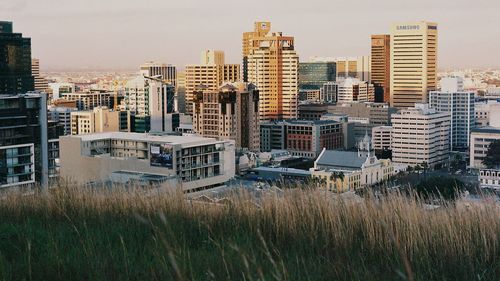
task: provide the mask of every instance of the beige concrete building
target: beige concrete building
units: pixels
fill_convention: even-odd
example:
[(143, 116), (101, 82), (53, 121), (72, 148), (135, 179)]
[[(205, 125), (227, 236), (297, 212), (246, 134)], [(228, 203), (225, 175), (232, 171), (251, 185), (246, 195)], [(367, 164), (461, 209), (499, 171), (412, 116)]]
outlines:
[(378, 126), (372, 128), (372, 144), (375, 151), (378, 151), (391, 150), (392, 132), (392, 127), (390, 126)]
[(382, 34), (384, 35), (371, 35), (371, 67), (370, 71), (371, 79), (371, 83), (373, 83), (375, 88), (376, 100), (378, 102), (384, 102), (389, 103), (390, 101), (390, 35)]
[(235, 176), (235, 150), (233, 141), (218, 141), (213, 139), (193, 136), (175, 136), (131, 133), (116, 132), (112, 133), (105, 133), (60, 137), (60, 149), (61, 153), (60, 164), (61, 177), (75, 181), (80, 184), (109, 181), (115, 174), (135, 176), (139, 174), (146, 174), (150, 177), (163, 178), (169, 178), (170, 188), (180, 188), (185, 192), (192, 192), (215, 187), (222, 185)]
[(363, 102), (374, 102), (374, 89), (373, 85), (355, 78), (342, 78), (337, 81), (332, 83), (337, 86), (337, 103), (343, 103), (356, 101)]
[(490, 143), (496, 140), (500, 140), (500, 127), (486, 126), (488, 127), (484, 127), (472, 129), (470, 139), (470, 167), (476, 169), (481, 169), (485, 168), (483, 161), (488, 151)]
[(91, 90), (88, 92), (80, 92), (76, 93), (72, 92), (68, 93), (63, 93), (59, 94), (61, 99), (68, 101), (73, 101), (76, 103), (76, 107), (80, 110), (87, 111), (92, 110), (96, 107), (102, 107), (100, 106), (111, 108), (113, 107), (114, 92), (110, 92), (98, 90)]
[(198, 86), (202, 85), (207, 88), (208, 91), (216, 92), (221, 85), (225, 82), (236, 82), (240, 80), (240, 64), (225, 64), (224, 59), (224, 54), (222, 51), (204, 50), (201, 54), (201, 60), (200, 64), (194, 64), (186, 65), (185, 70), (185, 79), (186, 93), (185, 97), (186, 105), (186, 113), (192, 114), (193, 95)]
[(221, 140), (231, 139), (236, 141), (236, 148), (246, 148), (252, 151), (260, 151), (259, 130), (259, 93), (253, 84), (238, 82), (225, 84), (216, 92), (209, 91), (206, 87), (200, 87), (194, 92), (193, 111), (193, 128), (196, 133), (202, 136), (215, 138)]
[(124, 111), (117, 111), (103, 107), (97, 107), (90, 111), (71, 111), (71, 135), (92, 134), (92, 133), (111, 132), (128, 131), (128, 112)]
[(392, 159), (394, 163), (402, 164), (410, 166), (422, 165), (426, 164), (431, 168), (438, 168), (447, 165), (450, 149), (450, 135), (451, 115), (447, 112), (438, 112), (434, 109), (430, 109), (428, 104), (416, 104), (415, 107), (402, 110), (397, 113), (392, 115), (392, 139), (391, 143), (392, 153)]
[(48, 87), (48, 82), (45, 78), (40, 75), (40, 60), (36, 58), (32, 58), (32, 75), (34, 78), (34, 90), (37, 91), (47, 91)]
[(299, 59), (294, 47), (294, 38), (289, 36), (283, 36), (281, 32), (270, 32), (270, 22), (256, 22), (254, 31), (243, 33), (243, 55), (244, 79), (256, 85), (260, 93), (260, 117), (261, 121), (283, 119), (297, 118), (298, 94), (298, 75)]
[(427, 102), (427, 91), (436, 90), (437, 86), (437, 55), (438, 37), (437, 24), (429, 22), (405, 22), (392, 25), (391, 30), (391, 73), (390, 78), (391, 106), (401, 108), (412, 107), (417, 103)]

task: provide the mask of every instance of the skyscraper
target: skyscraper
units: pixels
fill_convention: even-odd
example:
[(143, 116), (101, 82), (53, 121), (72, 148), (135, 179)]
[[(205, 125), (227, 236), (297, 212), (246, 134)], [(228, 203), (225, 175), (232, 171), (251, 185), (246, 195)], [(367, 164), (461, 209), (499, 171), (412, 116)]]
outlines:
[(237, 148), (246, 148), (252, 151), (260, 151), (259, 134), (259, 116), (258, 111), (259, 95), (258, 91), (253, 84), (238, 82), (240, 83), (230, 83), (223, 85), (217, 92), (208, 91), (208, 89), (202, 85), (194, 92), (193, 111), (193, 128), (196, 133), (202, 136), (216, 138), (220, 140), (234, 139)]
[(248, 83), (248, 57), (251, 51), (252, 50), (258, 48), (259, 44), (258, 38), (262, 38), (266, 36), (270, 32), (271, 28), (271, 22), (254, 22), (254, 31), (248, 32), (243, 33), (242, 45), (243, 67), (243, 80)]
[(5, 94), (12, 94), (25, 93), (34, 90), (34, 79), (32, 75), (31, 62), (31, 39), (22, 37), (22, 33), (13, 33), (12, 22), (0, 21), (0, 95)]
[(254, 32), (243, 33), (243, 46), (244, 72), (247, 76), (248, 81), (255, 84), (259, 90), (260, 94), (260, 120), (269, 120), (297, 118), (298, 94), (298, 71), (299, 59), (297, 54), (294, 49), (294, 37), (287, 36), (283, 36), (281, 32), (274, 32), (270, 33), (270, 22), (256, 22)]
[(205, 50), (201, 53), (201, 64), (194, 64), (186, 65), (185, 72), (186, 96), (185, 98), (186, 102), (186, 113), (192, 114), (192, 104), (194, 96), (193, 96), (198, 86), (203, 85), (208, 87), (208, 91), (216, 92), (220, 86), (222, 86), (223, 82), (235, 82), (240, 80), (240, 65), (236, 64), (225, 64), (223, 51)]
[(460, 77), (445, 77), (441, 79), (441, 91), (431, 91), (429, 94), (429, 107), (441, 112), (447, 112), (451, 114), (450, 139), (450, 147), (452, 151), (466, 151), (469, 146), (471, 130), (475, 127), (475, 101), (474, 92), (468, 92), (463, 90), (463, 79)]
[(34, 89), (37, 91), (46, 91), (48, 88), (48, 84), (47, 80), (40, 75), (40, 63), (39, 59), (33, 58), (32, 61), (32, 75), (34, 78)]
[(412, 107), (417, 103), (426, 102), (428, 91), (435, 90), (437, 82), (437, 41), (438, 39), (437, 24), (429, 22), (406, 22), (394, 24), (391, 28), (391, 72), (390, 79), (391, 105), (395, 107), (402, 108)]
[(390, 102), (390, 35), (372, 35), (371, 38), (371, 82), (373, 83), (375, 92), (375, 102)]
[(125, 109), (131, 111), (130, 131), (135, 132), (173, 132), (179, 125), (179, 115), (176, 111), (175, 104), (175, 89), (171, 84), (163, 83), (162, 79), (151, 78), (142, 76), (139, 76), (127, 82), (125, 89)]
[(161, 76), (161, 79), (166, 83), (168, 83), (175, 87), (177, 86), (177, 76), (176, 67), (172, 65), (168, 64), (152, 62), (147, 62), (140, 66), (141, 73), (145, 76), (150, 77)]

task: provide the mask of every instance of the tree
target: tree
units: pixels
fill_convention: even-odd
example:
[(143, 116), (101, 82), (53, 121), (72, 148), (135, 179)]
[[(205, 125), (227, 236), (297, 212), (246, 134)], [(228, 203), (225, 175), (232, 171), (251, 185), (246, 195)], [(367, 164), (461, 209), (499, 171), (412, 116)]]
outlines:
[(486, 156), (483, 160), (483, 164), (488, 168), (492, 169), (500, 167), (500, 140), (496, 140), (492, 142), (491, 142), (488, 149)]
[(426, 200), (436, 198), (441, 198), (445, 200), (453, 201), (457, 199), (461, 192), (465, 190), (465, 184), (461, 181), (457, 179), (450, 177), (432, 177), (422, 181), (415, 186), (415, 190), (422, 198)]

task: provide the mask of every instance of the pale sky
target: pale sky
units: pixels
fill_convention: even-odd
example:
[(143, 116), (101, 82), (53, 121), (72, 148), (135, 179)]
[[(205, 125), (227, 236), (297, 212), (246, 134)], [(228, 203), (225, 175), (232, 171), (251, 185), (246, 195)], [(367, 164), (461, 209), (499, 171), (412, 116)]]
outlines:
[(93, 68), (136, 69), (144, 61), (152, 60), (173, 64), (181, 68), (190, 63), (198, 63), (200, 51), (204, 49), (219, 49), (225, 51), (227, 63), (241, 63), (241, 37), (243, 32), (252, 30), (254, 21), (272, 21), (272, 29), (295, 37), (295, 47), (302, 61), (306, 61), (312, 56), (353, 56), (368, 55), (370, 51), (370, 35), (388, 33), (392, 22), (425, 20), (437, 22), (439, 26), (439, 67), (500, 67), (500, 0), (494, 0), (309, 0), (178, 0), (0, 0), (0, 20), (14, 21), (14, 30), (32, 38), (32, 55), (41, 59), (41, 69), (78, 69)]

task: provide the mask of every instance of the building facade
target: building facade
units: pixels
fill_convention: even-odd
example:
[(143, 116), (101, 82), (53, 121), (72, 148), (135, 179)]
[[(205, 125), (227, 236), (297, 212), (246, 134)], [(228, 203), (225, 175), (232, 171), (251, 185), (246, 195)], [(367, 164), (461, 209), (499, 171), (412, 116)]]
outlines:
[[(76, 93), (74, 92), (60, 93), (60, 98), (66, 101), (72, 102), (76, 102), (76, 107), (78, 110), (87, 111), (92, 110), (96, 107), (104, 106), (110, 108), (114, 107), (113, 101), (114, 93), (105, 91), (97, 90), (91, 90), (88, 92), (80, 92)], [(58, 102), (54, 102), (55, 105)]]
[(49, 154), (49, 141), (52, 145), (57, 147), (57, 139), (62, 133), (62, 127), (53, 122), (49, 122), (47, 118), (47, 102), (45, 94), (27, 93), (29, 94), (7, 95), (0, 95), (0, 188), (29, 185), (36, 182), (46, 186), (52, 173), (55, 172), (55, 167), (50, 165), (55, 163), (55, 159), (48, 156), (52, 156), (58, 157), (57, 153), (53, 154)]
[(176, 67), (170, 64), (161, 63), (153, 62), (146, 62), (140, 66), (140, 71), (143, 76), (150, 77), (157, 77), (159, 76), (164, 83), (172, 85), (175, 89), (177, 86), (177, 74)]
[(337, 102), (340, 103), (351, 102), (355, 101), (364, 102), (374, 102), (374, 90), (373, 85), (367, 82), (352, 78), (348, 78), (346, 79), (341, 79), (335, 83), (337, 87)]
[(450, 131), (451, 117), (449, 113), (445, 112), (438, 112), (434, 109), (430, 109), (427, 104), (416, 104), (415, 107), (402, 110), (397, 113), (392, 115), (392, 140), (391, 144), (392, 152), (392, 159), (394, 163), (402, 164), (410, 166), (422, 165), (426, 165), (431, 168), (439, 168), (447, 165), (449, 159), (450, 145)]
[(147, 77), (141, 75), (127, 82), (125, 89), (125, 93), (124, 102), (126, 111), (130, 111), (130, 131), (135, 132), (174, 132), (179, 125), (180, 121), (180, 117), (177, 112), (175, 98), (175, 88), (170, 84), (164, 83), (162, 79)]
[(71, 135), (76, 135), (109, 132), (129, 132), (129, 116), (127, 111), (116, 111), (112, 109), (108, 109), (107, 107), (97, 107), (90, 111), (73, 111), (70, 113), (71, 119)]
[(456, 86), (458, 80), (462, 80), (459, 78), (444, 78), (440, 80), (446, 84), (450, 84), (449, 80), (455, 81), (455, 83), (450, 83), (454, 86), (450, 87), (443, 84), (440, 91), (429, 91), (429, 107), (441, 112), (447, 112), (451, 114), (450, 137), (450, 149), (453, 151), (467, 151), (469, 146), (470, 131), (475, 127), (475, 98), (473, 92), (466, 92), (461, 88)]
[(371, 82), (374, 86), (375, 96), (375, 102), (383, 102), (390, 103), (390, 51), (391, 47), (390, 42), (390, 35), (383, 34), (385, 35), (371, 35), (371, 68), (370, 72), (371, 76)]
[(260, 102), (260, 120), (265, 121), (297, 118), (298, 94), (298, 75), (299, 59), (294, 47), (294, 38), (289, 36), (283, 36), (281, 32), (274, 32), (270, 33), (270, 23), (266, 22), (255, 23), (255, 29), (253, 33), (243, 33), (243, 48), (244, 72), (248, 81), (255, 84), (259, 90), (260, 94), (259, 100)]
[(206, 88), (201, 87), (194, 92), (193, 109), (193, 128), (195, 132), (201, 136), (215, 138), (221, 140), (231, 139), (234, 140), (237, 148), (246, 148), (252, 151), (260, 151), (259, 133), (259, 115), (258, 113), (259, 93), (253, 84), (245, 83), (239, 83), (229, 83), (224, 85), (216, 92), (207, 91)]
[(34, 77), (32, 76), (31, 55), (31, 39), (29, 38), (23, 37), (21, 33), (13, 33), (13, 26), (12, 22), (0, 21), (0, 95), (4, 95), (23, 94), (34, 90)]
[(270, 151), (274, 149), (281, 150), (288, 150), (293, 156), (297, 156), (314, 159), (319, 155), (323, 148), (331, 149), (339, 149), (343, 147), (343, 137), (342, 124), (332, 120), (288, 120), (286, 121), (261, 123), (261, 151)]
[(317, 178), (321, 180), (320, 185), (330, 191), (335, 192), (345, 192), (375, 185), (387, 180), (394, 175), (394, 166), (390, 160), (381, 160), (377, 159), (371, 146), (371, 141), (367, 134), (365, 137), (358, 145), (358, 152), (348, 151), (333, 151), (324, 149), (315, 162), (314, 168), (310, 169), (312, 178)]
[(55, 122), (59, 124), (63, 127), (63, 135), (70, 135), (71, 133), (71, 113), (77, 111), (77, 108), (65, 107), (61, 107), (49, 106), (48, 109), (48, 120), (51, 121)]
[(194, 93), (201, 84), (209, 91), (216, 92), (224, 82), (238, 82), (241, 78), (240, 65), (236, 64), (225, 64), (224, 59), (224, 55), (222, 51), (206, 50), (201, 52), (201, 64), (194, 64), (186, 65), (185, 70), (185, 74), (186, 94), (185, 98), (186, 102), (186, 112), (192, 115), (192, 106), (194, 95)]
[(40, 75), (40, 60), (33, 57), (32, 62), (32, 75), (34, 79), (34, 90), (37, 91), (47, 91), (48, 87), (48, 83), (46, 79)]
[(336, 62), (303, 62), (299, 64), (299, 89), (312, 89), (317, 90), (321, 88), (325, 83), (337, 80), (336, 79)]
[(234, 143), (230, 141), (218, 141), (213, 139), (193, 136), (175, 136), (117, 132), (74, 136), (65, 136), (60, 138), (61, 160), (61, 176), (81, 184), (108, 181), (116, 172), (134, 174), (147, 173), (151, 175), (173, 178), (173, 180), (167, 188), (174, 189), (179, 188), (184, 192), (193, 192), (216, 187), (223, 185), (235, 176), (235, 152)]
[(377, 154), (378, 151), (379, 152), (391, 150), (392, 134), (392, 127), (390, 126), (378, 126), (372, 128), (372, 142), (373, 148)]
[(483, 161), (487, 154), (489, 147), (490, 143), (496, 140), (500, 140), (500, 127), (495, 127), (490, 126), (486, 127), (476, 128), (471, 131), (470, 142), (470, 168), (476, 169), (480, 169), (485, 168)]
[(412, 107), (417, 103), (427, 102), (427, 97), (428, 91), (436, 90), (437, 86), (437, 58), (438, 36), (437, 24), (429, 22), (403, 22), (395, 24), (391, 27), (391, 39), (390, 43), (391, 63), (390, 87), (391, 95), (391, 106), (399, 108), (405, 108)]

